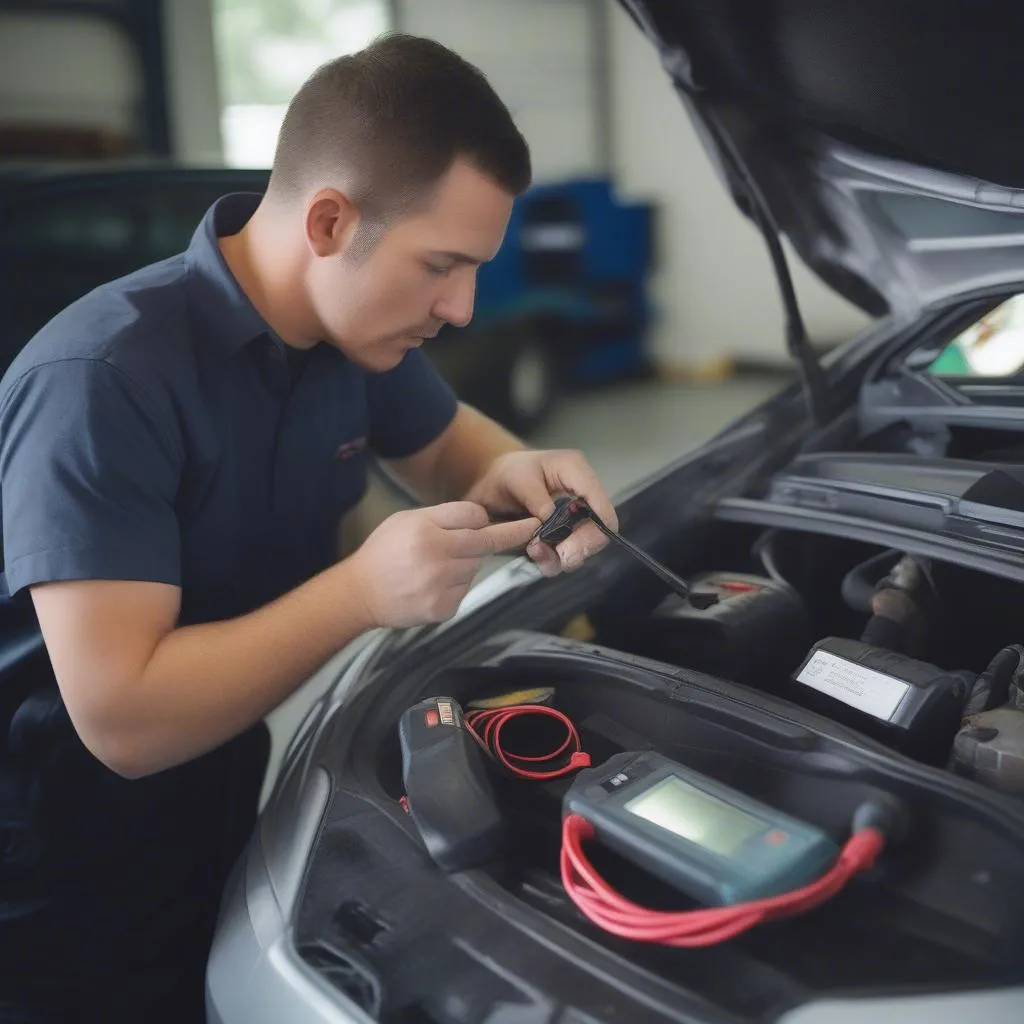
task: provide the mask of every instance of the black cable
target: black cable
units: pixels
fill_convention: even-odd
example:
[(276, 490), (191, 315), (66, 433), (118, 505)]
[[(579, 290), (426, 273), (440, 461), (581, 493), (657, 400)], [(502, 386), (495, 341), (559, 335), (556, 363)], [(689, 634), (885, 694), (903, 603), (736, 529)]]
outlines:
[(775, 543), (778, 537), (778, 531), (773, 530), (766, 533), (756, 548), (756, 553), (761, 562), (763, 568), (768, 577), (774, 581), (789, 587), (791, 586), (789, 582), (778, 567), (775, 550)]
[(683, 55), (665, 44), (649, 12), (625, 0), (627, 10), (659, 49), (661, 59), (678, 91), (684, 91), (701, 114), (703, 122), (714, 140), (724, 161), (731, 169), (748, 202), (751, 216), (761, 233), (767, 246), (786, 314), (786, 344), (799, 370), (812, 422), (820, 427), (828, 420), (829, 408), (827, 382), (810, 344), (786, 258), (768, 204), (755, 179), (728, 134), (700, 100), (692, 83), (685, 81), (692, 70)]

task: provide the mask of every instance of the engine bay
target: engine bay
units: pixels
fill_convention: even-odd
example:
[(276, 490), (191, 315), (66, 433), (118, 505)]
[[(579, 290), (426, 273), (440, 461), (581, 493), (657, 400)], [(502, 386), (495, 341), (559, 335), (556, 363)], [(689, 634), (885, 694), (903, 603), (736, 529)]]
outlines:
[[(1021, 585), (956, 566), (840, 538), (717, 522), (669, 562), (697, 599), (666, 593), (664, 581), (638, 567), (621, 571), (584, 612), (568, 612), (543, 630), (514, 628), (490, 637), (470, 653), (428, 676), (359, 726), (360, 755), (338, 797), (308, 880), (298, 932), (303, 954), (381, 1020), (483, 1021), (498, 1004), (538, 1013), (553, 1000), (605, 1020), (610, 1007), (632, 1021), (689, 1019), (696, 1006), (731, 1020), (767, 1020), (811, 1000), (837, 994), (909, 993), (1016, 984), (1024, 977), (1024, 772), (1024, 637), (1018, 621)], [(838, 848), (849, 842), (858, 813), (872, 801), (898, 801), (905, 825), (873, 864), (819, 907), (694, 950), (610, 934), (580, 912), (564, 882), (565, 804), (580, 765), (570, 761), (577, 748), (594, 767), (639, 754), (658, 755), (823, 832)], [(513, 771), (491, 753), (472, 769), (490, 796), (456, 799), (469, 832), (489, 815), (488, 836), (469, 860), (445, 864), (409, 810), (425, 797), (412, 790), (397, 719), (413, 705), (442, 696), (458, 718), (518, 702), (552, 708), (576, 731), (578, 746), (565, 745), (565, 723), (540, 714), (509, 722), (502, 741), (532, 778)], [(599, 841), (586, 844), (595, 870), (623, 899), (665, 915), (701, 910), (700, 902)], [(452, 775), (436, 792), (467, 793)]]
[(697, 592), (713, 592), (718, 600), (707, 608), (696, 608), (674, 595), (626, 610), (619, 602), (595, 610), (584, 627), (596, 641), (613, 648), (713, 675), (786, 699), (854, 729), (922, 763), (945, 767), (1009, 794), (1024, 796), (1024, 645), (1018, 610), (1024, 602), (1024, 586), (1009, 580), (900, 551), (794, 531), (773, 530), (743, 534), (738, 528), (721, 527), (718, 541), (729, 569), (699, 570), (688, 575)]

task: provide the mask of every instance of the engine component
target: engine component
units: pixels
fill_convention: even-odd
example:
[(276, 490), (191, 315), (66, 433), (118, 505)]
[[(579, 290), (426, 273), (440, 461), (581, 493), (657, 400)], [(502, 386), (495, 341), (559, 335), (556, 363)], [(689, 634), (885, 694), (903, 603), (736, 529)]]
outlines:
[(861, 637), (863, 642), (917, 658), (926, 651), (938, 604), (929, 562), (904, 554), (885, 576), (878, 581), (868, 603), (871, 616)]
[(999, 652), (979, 678), (969, 701), (962, 728), (955, 738), (949, 766), (954, 773), (973, 779), (981, 784), (1000, 791), (1018, 796), (1024, 796), (1024, 646), (1014, 645)]
[(1002, 649), (990, 662), (983, 673), (976, 680), (964, 711), (965, 718), (1009, 704), (1019, 707), (1024, 699), (1024, 646), (1015, 645)]
[(934, 764), (945, 764), (975, 677), (973, 672), (953, 672), (854, 640), (832, 637), (817, 642), (794, 676), (792, 694), (795, 701), (872, 736), (910, 756)]
[(763, 689), (771, 689), (793, 671), (809, 642), (809, 627), (803, 603), (793, 588), (763, 576), (713, 571), (692, 580), (693, 592), (715, 594), (715, 602), (700, 609), (672, 594), (643, 621), (630, 624), (629, 646), (638, 653)]
[(478, 742), (465, 727), (461, 706), (450, 697), (436, 696), (425, 700), (406, 710), (399, 723), (405, 793), (404, 804), (419, 832), (429, 854), (442, 870), (450, 872), (477, 866), (497, 858), (503, 849), (503, 829), (502, 818), (487, 777), (485, 756)]
[(1024, 797), (1024, 711), (1010, 706), (991, 710), (969, 717), (954, 740), (950, 769), (955, 773), (972, 779), (988, 787), (1006, 793)]
[(872, 611), (871, 602), (881, 581), (900, 561), (901, 553), (894, 550), (885, 550), (857, 565), (845, 575), (841, 584), (841, 593), (844, 601), (848, 607), (855, 611), (870, 615)]

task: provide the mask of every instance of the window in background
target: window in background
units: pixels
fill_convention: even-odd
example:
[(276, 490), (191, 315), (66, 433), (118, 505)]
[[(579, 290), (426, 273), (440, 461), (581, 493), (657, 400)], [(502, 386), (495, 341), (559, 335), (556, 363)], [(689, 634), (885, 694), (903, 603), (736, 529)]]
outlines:
[(146, 98), (139, 53), (131, 36), (94, 4), (82, 11), (46, 9), (48, 5), (19, 5), (25, 9), (5, 11), (0, 2), (0, 156), (33, 159), (88, 159), (135, 154), (160, 142), (148, 137), (144, 120)]
[(1003, 378), (1020, 375), (1024, 367), (1024, 295), (1016, 295), (1002, 303), (952, 340), (928, 368), (929, 372), (938, 377), (964, 377)]
[(223, 107), (221, 120), (225, 162), (232, 167), (270, 167), (279, 129), (289, 100), (315, 68), (328, 60), (360, 49), (390, 27), (389, 0), (214, 0), (215, 33)]

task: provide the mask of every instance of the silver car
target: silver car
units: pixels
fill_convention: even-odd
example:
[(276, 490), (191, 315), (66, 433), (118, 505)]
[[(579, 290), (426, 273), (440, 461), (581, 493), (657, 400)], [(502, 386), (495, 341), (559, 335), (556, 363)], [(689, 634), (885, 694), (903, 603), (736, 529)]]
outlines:
[[(777, 271), (800, 381), (620, 498), (621, 532), (706, 598), (695, 602), (614, 545), (574, 574), (547, 581), (524, 559), (509, 563), (472, 592), (455, 619), (439, 627), (369, 634), (325, 667), (331, 682), (296, 734), (257, 828), (228, 889), (208, 970), (208, 1016), (218, 1024), (400, 1022), (779, 1022), (798, 1024), (1024, 1021), (1024, 352), (1024, 65), (1018, 54), (1024, 10), (1014, 3), (882, 4), (624, 0), (678, 89), (730, 194), (763, 233)], [(864, 808), (888, 807), (883, 843), (829, 898), (693, 948), (612, 933), (570, 895), (560, 864), (567, 796), (613, 757), (654, 753), (828, 836), (838, 850), (865, 828)], [(423, 699), (440, 697), (464, 710), (481, 700), (535, 700), (524, 687), (569, 717), (596, 771), (528, 781), (503, 767), (486, 744), (464, 766), (504, 826), (499, 840), (453, 867), (436, 858), (485, 817), (459, 816), (465, 780), (403, 750), (398, 723)], [(820, 277), (878, 319), (868, 333), (823, 356), (805, 333), (779, 241), (784, 236)], [(603, 878), (649, 914), (699, 909), (699, 902), (646, 867), (635, 834), (617, 847), (601, 829), (584, 845)], [(428, 821), (406, 797), (412, 781), (441, 815)], [(547, 741), (524, 717), (518, 741), (534, 752)]]

